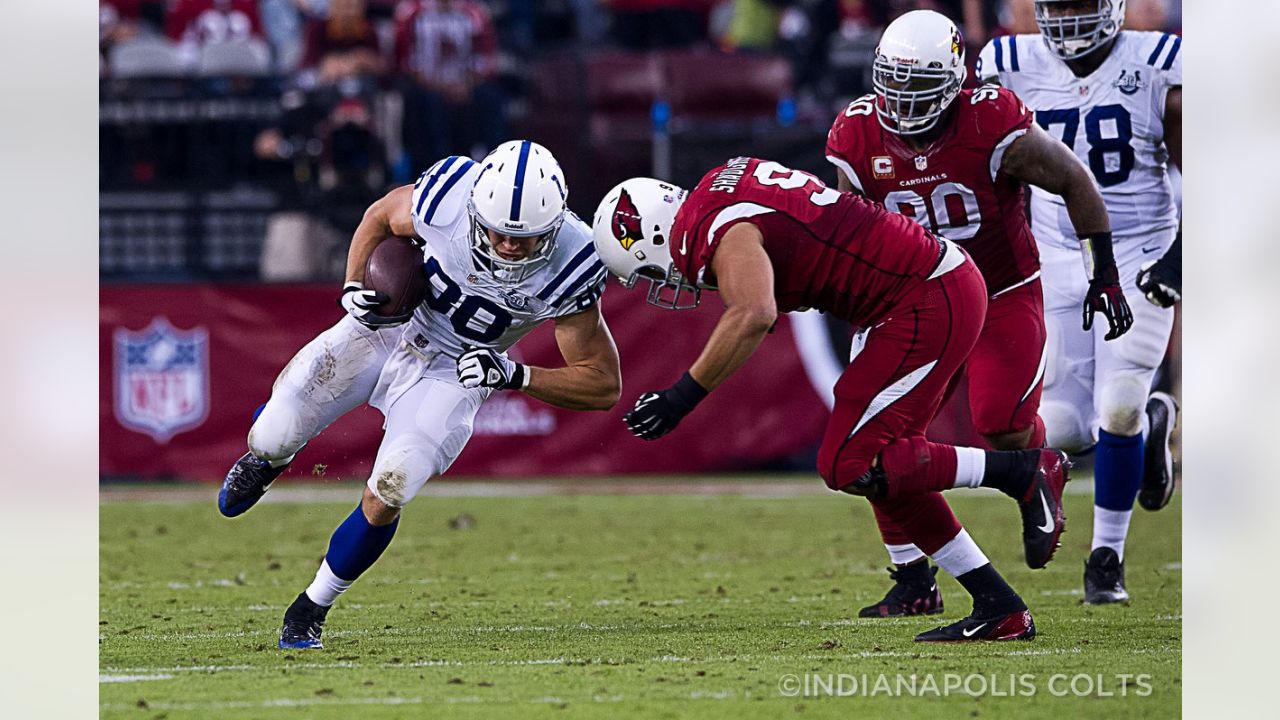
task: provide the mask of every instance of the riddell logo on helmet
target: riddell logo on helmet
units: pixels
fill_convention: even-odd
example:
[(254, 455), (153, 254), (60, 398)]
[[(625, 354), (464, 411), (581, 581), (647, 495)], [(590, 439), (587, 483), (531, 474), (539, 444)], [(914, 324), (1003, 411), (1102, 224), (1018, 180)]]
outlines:
[(633, 244), (643, 239), (643, 232), (638, 210), (628, 192), (624, 188), (621, 192), (617, 205), (612, 214), (611, 226), (612, 234), (625, 250), (629, 251)]
[(528, 223), (520, 221), (503, 220), (499, 223), (504, 229), (511, 230), (520, 231), (528, 229)]

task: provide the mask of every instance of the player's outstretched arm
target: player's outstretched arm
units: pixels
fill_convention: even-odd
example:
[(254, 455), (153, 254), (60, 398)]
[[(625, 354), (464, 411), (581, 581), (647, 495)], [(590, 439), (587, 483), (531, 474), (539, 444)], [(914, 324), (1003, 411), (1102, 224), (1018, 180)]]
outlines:
[(617, 348), (601, 312), (598, 302), (582, 312), (557, 318), (555, 322), (555, 339), (566, 366), (562, 368), (526, 367), (529, 379), (523, 390), (531, 396), (555, 406), (576, 410), (610, 410), (620, 398), (621, 380)]
[(776, 302), (773, 295), (773, 270), (763, 246), (763, 238), (756, 226), (740, 222), (725, 233), (711, 261), (711, 269), (726, 308), (702, 352), (690, 370), (668, 389), (644, 393), (623, 419), (633, 434), (645, 440), (655, 440), (674, 430), (678, 424), (702, 399), (748, 359), (772, 327), (777, 317)]
[(348, 254), (345, 279), (346, 283), (363, 283), (365, 267), (370, 255), (379, 242), (388, 235), (416, 237), (412, 219), (412, 185), (405, 185), (394, 189), (367, 208), (352, 238)]
[(1091, 279), (1083, 310), (1083, 328), (1090, 331), (1096, 313), (1102, 313), (1107, 319), (1109, 326), (1105, 339), (1112, 340), (1121, 336), (1133, 325), (1132, 312), (1122, 290), (1113, 251), (1109, 220), (1104, 200), (1089, 171), (1074, 153), (1064, 144), (1049, 135), (1034, 123), (1026, 133), (1011, 144), (1002, 159), (1001, 171), (1016, 179), (1061, 196), (1066, 204), (1069, 216), (1086, 255), (1085, 259)]
[(703, 351), (690, 369), (690, 375), (707, 391), (712, 391), (747, 361), (775, 323), (778, 313), (773, 292), (774, 276), (772, 265), (763, 246), (763, 236), (757, 227), (749, 223), (739, 223), (726, 232), (711, 260), (711, 269), (714, 274), (717, 288), (726, 307)]

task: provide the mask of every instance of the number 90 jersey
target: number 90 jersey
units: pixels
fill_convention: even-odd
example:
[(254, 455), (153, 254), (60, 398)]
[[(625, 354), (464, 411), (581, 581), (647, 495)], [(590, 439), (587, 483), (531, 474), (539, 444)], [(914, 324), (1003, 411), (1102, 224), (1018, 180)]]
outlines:
[(424, 270), (427, 276), (426, 300), (416, 310), (402, 337), (423, 352), (438, 351), (456, 357), (468, 347), (489, 347), (503, 352), (545, 320), (581, 312), (599, 300), (608, 273), (594, 250), (590, 226), (568, 211), (549, 259), (517, 284), (501, 284), (488, 272), (486, 256), (473, 248), (467, 202), (482, 165), (455, 155), (441, 161), (419, 177), (412, 195), (412, 219), (416, 233), (426, 242)]
[(861, 194), (913, 219), (937, 234), (962, 245), (976, 262), (992, 295), (1038, 276), (1039, 254), (1026, 219), (1024, 186), (1000, 171), (1004, 151), (1030, 128), (1031, 116), (1015, 94), (993, 85), (962, 91), (953, 102), (939, 138), (920, 153), (907, 146), (900, 137), (882, 128), (876, 116), (874, 94), (854, 100), (836, 119), (828, 135), (826, 158), (841, 170)]
[[(1181, 38), (1166, 33), (1121, 31), (1102, 66), (1087, 77), (1077, 77), (1062, 60), (1051, 54), (1040, 35), (1005, 36), (992, 39), (980, 53), (976, 72), (983, 81), (995, 81), (1017, 93), (1034, 113), (1037, 124), (1072, 148), (1091, 171), (1104, 197), (1114, 233), (1118, 236), (1172, 229), (1177, 224), (1177, 213), (1173, 190), (1167, 171), (1168, 154), (1164, 144), (1164, 113), (1168, 89), (1182, 86)], [(1070, 248), (1079, 247), (1062, 199), (1034, 187), (1032, 202), (1033, 222), (1039, 242)]]

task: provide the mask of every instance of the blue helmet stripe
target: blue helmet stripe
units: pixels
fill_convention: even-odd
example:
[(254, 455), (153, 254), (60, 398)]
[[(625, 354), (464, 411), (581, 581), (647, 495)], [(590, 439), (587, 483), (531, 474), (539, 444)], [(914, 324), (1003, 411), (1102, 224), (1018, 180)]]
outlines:
[(441, 187), (429, 206), (424, 217), (424, 222), (429, 224), (443, 198), (447, 196), (452, 187), (462, 178), (475, 163), (468, 159), (461, 163), (450, 177)]
[(510, 215), (510, 220), (519, 221), (524, 181), (531, 147), (531, 141), (526, 140), (522, 142), (516, 170)]
[(1020, 71), (1016, 39), (1015, 35), (1009, 35), (1010, 57), (1010, 67), (1011, 71), (1016, 72)]
[(458, 156), (450, 156), (440, 163), (438, 170), (433, 174), (420, 195), (418, 203), (415, 209), (415, 215), (420, 217), (422, 212), (422, 208), (433, 187), (440, 177), (446, 173), (449, 168), (458, 158)]
[(591, 256), (594, 254), (594, 245), (589, 241), (569, 262), (554, 279), (537, 294), (537, 298), (541, 300), (546, 301), (555, 290), (567, 279), (569, 275)]
[(1179, 51), (1182, 40), (1181, 38), (1175, 38), (1172, 48), (1168, 56), (1162, 66), (1162, 70), (1170, 70)]
[(1170, 37), (1170, 34), (1166, 33), (1161, 38), (1155, 49), (1148, 59), (1147, 64), (1154, 66), (1166, 45)]

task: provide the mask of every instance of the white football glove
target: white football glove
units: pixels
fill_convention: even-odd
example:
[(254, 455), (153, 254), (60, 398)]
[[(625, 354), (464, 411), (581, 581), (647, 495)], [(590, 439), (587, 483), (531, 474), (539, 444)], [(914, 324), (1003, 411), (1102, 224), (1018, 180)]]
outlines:
[(487, 348), (475, 348), (466, 352), (458, 358), (457, 365), (458, 381), (466, 388), (522, 389), (528, 385), (530, 375), (526, 366), (509, 359), (506, 355)]
[(360, 282), (349, 282), (344, 285), (339, 303), (344, 310), (357, 320), (367, 326), (376, 328), (397, 325), (408, 321), (413, 314), (398, 316), (385, 316), (377, 313), (376, 308), (389, 299), (385, 294), (371, 289), (366, 289)]

